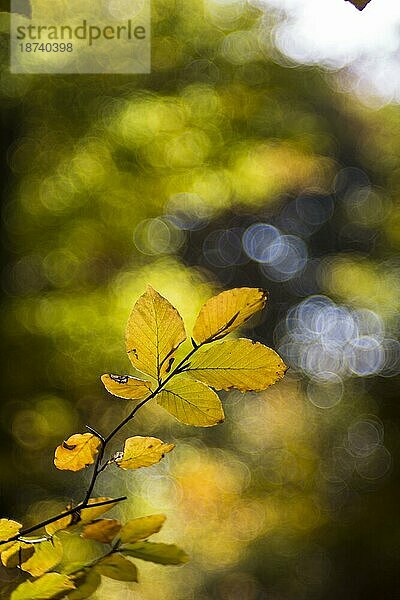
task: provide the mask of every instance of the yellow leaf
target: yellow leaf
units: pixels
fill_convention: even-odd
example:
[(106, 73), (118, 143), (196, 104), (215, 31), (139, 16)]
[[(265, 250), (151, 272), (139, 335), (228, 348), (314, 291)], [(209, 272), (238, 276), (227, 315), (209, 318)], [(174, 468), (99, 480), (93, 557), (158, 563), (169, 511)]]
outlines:
[(11, 595), (11, 600), (45, 600), (67, 594), (71, 590), (76, 587), (68, 576), (57, 573), (49, 573), (32, 582), (30, 581), (23, 583), (15, 589)]
[(178, 377), (171, 380), (166, 387), (157, 397), (158, 404), (164, 408), (181, 422), (188, 425), (207, 427), (216, 425), (224, 421), (224, 414), (221, 402), (217, 394), (203, 383), (182, 377)]
[(35, 577), (39, 577), (57, 565), (61, 560), (63, 553), (63, 548), (61, 543), (56, 537), (51, 540), (42, 542), (35, 544), (35, 554), (21, 565), (22, 570), (28, 572)]
[(129, 318), (126, 330), (126, 348), (129, 357), (134, 367), (158, 380), (165, 374), (169, 372), (172, 366), (174, 352), (186, 338), (184, 325), (181, 317), (178, 312), (169, 302), (150, 286), (146, 292), (137, 301)]
[(120, 551), (125, 554), (132, 557), (138, 558), (142, 560), (149, 561), (159, 564), (168, 565), (178, 565), (188, 562), (189, 558), (187, 554), (181, 549), (175, 545), (170, 544), (147, 542), (140, 542), (135, 544), (129, 544), (121, 547)]
[(104, 374), (101, 378), (102, 383), (108, 392), (117, 397), (127, 399), (144, 399), (151, 391), (151, 382), (143, 380), (130, 376), (124, 376), (108, 374)]
[(98, 498), (91, 498), (88, 502), (89, 508), (85, 508), (80, 511), (81, 523), (87, 523), (95, 520), (115, 506), (118, 503), (112, 503), (100, 506), (96, 506), (90, 509), (90, 505), (108, 501), (112, 498), (104, 497), (100, 497)]
[(196, 379), (218, 390), (227, 390), (234, 388), (244, 391), (261, 391), (280, 380), (285, 374), (287, 367), (277, 353), (260, 343), (245, 339), (224, 341), (198, 350), (191, 360), (187, 373)]
[(75, 434), (71, 436), (59, 446), (56, 448), (54, 463), (58, 469), (63, 470), (78, 471), (93, 463), (101, 441), (94, 435), (89, 433), (83, 434)]
[(152, 515), (149, 516), (138, 518), (128, 521), (122, 528), (119, 536), (122, 543), (132, 543), (137, 541), (146, 539), (155, 533), (159, 532), (166, 519), (165, 515)]
[(121, 526), (120, 522), (114, 519), (101, 519), (86, 526), (83, 530), (82, 537), (90, 539), (103, 543), (110, 543), (119, 532), (121, 530)]
[(80, 573), (78, 577), (74, 577), (73, 580), (77, 588), (67, 595), (69, 600), (83, 600), (92, 596), (100, 585), (101, 583), (101, 577), (95, 570), (91, 569), (91, 570)]
[(236, 289), (227, 290), (208, 300), (201, 309), (195, 324), (193, 332), (193, 336), (197, 343), (202, 343), (220, 339), (236, 329), (250, 318), (254, 314), (264, 308), (267, 300), (267, 292), (258, 288), (234, 288)]
[(72, 521), (72, 515), (68, 515), (66, 516), (61, 518), (56, 521), (45, 526), (46, 533), (50, 535), (52, 535), (57, 532), (57, 531), (66, 529), (71, 523)]
[(122, 581), (137, 582), (137, 569), (134, 564), (119, 554), (113, 554), (102, 559), (95, 567), (100, 574), (115, 580)]
[(1, 552), (1, 561), (4, 566), (8, 568), (14, 568), (19, 566), (26, 561), (34, 554), (35, 550), (33, 545), (28, 543), (20, 542), (16, 542), (10, 547), (6, 550)]
[(137, 469), (143, 467), (149, 467), (159, 462), (163, 458), (165, 454), (173, 450), (175, 444), (168, 444), (163, 442), (157, 438), (151, 437), (136, 436), (126, 439), (122, 457), (116, 460), (116, 464), (123, 469)]
[[(12, 537), (13, 537), (19, 533), (23, 525), (13, 520), (5, 519), (0, 519), (0, 541), (5, 541)], [(0, 552), (1, 552), (12, 546), (13, 542), (5, 544), (0, 545)]]

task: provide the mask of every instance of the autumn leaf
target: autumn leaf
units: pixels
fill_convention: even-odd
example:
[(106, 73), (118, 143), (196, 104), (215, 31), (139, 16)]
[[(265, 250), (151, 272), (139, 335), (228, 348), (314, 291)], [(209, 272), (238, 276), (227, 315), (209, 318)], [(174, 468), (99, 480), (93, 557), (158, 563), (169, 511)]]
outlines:
[(137, 567), (131, 562), (119, 554), (113, 554), (102, 559), (96, 566), (97, 572), (109, 578), (121, 581), (137, 582)]
[(119, 536), (122, 543), (132, 543), (146, 539), (155, 533), (159, 532), (166, 519), (165, 515), (153, 515), (139, 518), (128, 521), (122, 528)]
[(74, 583), (77, 589), (76, 589), (71, 592), (67, 595), (68, 600), (83, 600), (92, 596), (97, 590), (101, 583), (101, 576), (93, 569), (89, 569), (91, 570), (86, 570), (79, 574), (78, 577), (72, 577)]
[(104, 374), (101, 378), (102, 383), (108, 392), (117, 397), (131, 400), (136, 399), (142, 399), (151, 393), (151, 382), (143, 380), (127, 375), (120, 375)]
[(193, 337), (198, 344), (220, 339), (236, 329), (245, 322), (253, 315), (264, 308), (267, 300), (267, 292), (258, 288), (235, 288), (221, 293), (207, 301), (201, 309), (195, 324), (193, 331)]
[(218, 390), (227, 390), (234, 388), (244, 391), (261, 391), (275, 383), (283, 377), (287, 369), (285, 364), (276, 352), (260, 343), (243, 338), (236, 340), (226, 340), (208, 347), (201, 348), (192, 358), (187, 373), (196, 379)]
[(84, 527), (82, 534), (82, 537), (94, 540), (103, 543), (110, 543), (119, 532), (121, 529), (121, 523), (114, 519), (100, 519)]
[[(4, 519), (0, 519), (0, 541), (5, 541), (13, 537), (19, 533), (23, 525), (15, 521), (2, 518)], [(4, 551), (14, 543), (12, 542), (5, 544), (0, 545), (0, 552)]]
[(134, 367), (158, 380), (171, 370), (174, 352), (186, 338), (185, 328), (181, 317), (178, 312), (169, 302), (150, 286), (146, 292), (137, 301), (129, 318), (126, 330), (126, 348), (129, 357)]
[(364, 9), (370, 1), (371, 0), (347, 0), (345, 1), (350, 1), (354, 6), (360, 10), (360, 11)]
[(163, 442), (157, 438), (149, 437), (136, 436), (126, 439), (122, 457), (116, 460), (116, 464), (123, 469), (137, 469), (143, 467), (149, 467), (159, 462), (163, 458), (165, 454), (173, 450), (175, 444), (168, 444)]
[(16, 542), (4, 551), (1, 552), (1, 561), (4, 566), (8, 568), (15, 568), (19, 566), (30, 558), (34, 554), (35, 550), (33, 545), (23, 542)]
[(97, 498), (91, 498), (88, 502), (88, 508), (83, 509), (80, 511), (80, 515), (81, 523), (87, 523), (95, 520), (115, 506), (118, 503), (112, 503), (99, 506), (90, 507), (92, 504), (96, 504), (109, 501), (113, 499), (106, 497), (101, 497)]
[(21, 569), (29, 573), (35, 577), (39, 577), (57, 565), (58, 565), (62, 558), (63, 552), (63, 548), (61, 543), (56, 537), (51, 540), (41, 542), (35, 545), (35, 553), (25, 562), (21, 565)]
[(75, 434), (71, 436), (59, 446), (56, 448), (54, 463), (58, 469), (63, 470), (78, 471), (93, 463), (101, 441), (94, 435), (89, 433), (83, 434)]
[(171, 544), (148, 542), (138, 542), (138, 543), (121, 546), (120, 551), (121, 552), (131, 557), (164, 565), (177, 565), (186, 563), (189, 559), (188, 555), (181, 549), (175, 545)]
[(72, 515), (68, 515), (64, 517), (62, 517), (56, 521), (45, 526), (46, 533), (50, 535), (52, 535), (58, 531), (66, 529), (71, 523), (72, 521)]
[(216, 425), (224, 421), (224, 412), (219, 398), (215, 392), (199, 381), (193, 381), (188, 378), (182, 377), (177, 377), (170, 381), (162, 392), (157, 397), (157, 403), (184, 424), (203, 427), (207, 427)]
[(75, 586), (71, 579), (66, 575), (55, 573), (49, 573), (32, 582), (30, 581), (23, 583), (15, 589), (11, 595), (11, 600), (45, 600), (60, 596), (75, 588)]

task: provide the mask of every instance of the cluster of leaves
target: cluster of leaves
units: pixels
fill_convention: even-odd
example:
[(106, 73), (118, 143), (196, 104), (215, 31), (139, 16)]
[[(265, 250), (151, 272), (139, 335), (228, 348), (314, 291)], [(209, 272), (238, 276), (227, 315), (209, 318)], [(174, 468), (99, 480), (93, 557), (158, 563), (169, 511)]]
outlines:
[[(194, 327), (191, 348), (180, 362), (176, 361), (176, 351), (187, 338), (184, 323), (177, 310), (151, 286), (136, 303), (129, 318), (126, 331), (126, 350), (133, 367), (145, 375), (146, 379), (127, 375), (104, 374), (101, 379), (108, 392), (119, 398), (137, 402), (130, 414), (105, 438), (89, 426), (89, 432), (73, 434), (56, 449), (54, 463), (59, 470), (79, 471), (93, 464), (93, 474), (84, 500), (75, 506), (68, 506), (63, 513), (24, 531), (17, 521), (0, 519), (1, 560), (4, 566), (12, 568), (18, 567), (37, 580), (23, 582), (11, 595), (12, 600), (42, 599), (67, 597), (75, 600), (89, 597), (98, 587), (101, 575), (124, 581), (137, 581), (137, 568), (129, 559), (136, 558), (166, 565), (175, 565), (185, 563), (188, 555), (174, 545), (150, 542), (147, 537), (159, 531), (165, 519), (162, 515), (137, 518), (123, 525), (118, 520), (99, 518), (122, 499), (91, 498), (98, 475), (111, 465), (124, 470), (153, 466), (174, 449), (174, 445), (153, 437), (134, 436), (126, 439), (122, 450), (105, 457), (106, 446), (135, 415), (139, 409), (152, 399), (182, 423), (206, 428), (224, 421), (224, 411), (216, 390), (262, 391), (283, 377), (286, 367), (277, 353), (262, 344), (245, 338), (223, 339), (265, 306), (267, 295), (265, 291), (257, 288), (239, 288), (223, 292), (207, 301), (201, 310)], [(106, 545), (97, 559), (87, 564), (69, 564), (53, 572), (49, 572), (61, 564), (63, 552), (62, 535), (77, 533), (86, 540)], [(30, 538), (25, 536), (44, 527), (45, 534), (41, 539)]]

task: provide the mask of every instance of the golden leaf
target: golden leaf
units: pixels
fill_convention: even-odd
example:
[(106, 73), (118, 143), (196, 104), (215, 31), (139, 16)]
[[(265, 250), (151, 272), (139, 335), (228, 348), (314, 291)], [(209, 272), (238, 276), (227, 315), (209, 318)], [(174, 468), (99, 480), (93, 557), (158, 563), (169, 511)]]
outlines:
[(221, 402), (217, 394), (204, 384), (184, 377), (178, 377), (170, 381), (162, 392), (157, 397), (158, 404), (164, 408), (181, 422), (188, 425), (207, 427), (216, 425), (224, 421), (224, 414)]
[(137, 301), (129, 318), (126, 330), (126, 348), (129, 357), (134, 367), (158, 380), (171, 370), (174, 352), (186, 338), (185, 328), (181, 317), (178, 312), (169, 302), (150, 286), (146, 292)]
[(103, 543), (110, 543), (119, 532), (121, 529), (121, 523), (114, 519), (100, 519), (84, 527), (82, 537), (94, 540)]
[(234, 288), (236, 289), (227, 290), (208, 300), (201, 309), (195, 324), (193, 331), (193, 336), (197, 343), (202, 343), (220, 339), (236, 329), (250, 318), (254, 314), (264, 308), (267, 300), (267, 292), (258, 288)]
[(46, 533), (50, 535), (52, 535), (57, 532), (57, 531), (66, 529), (71, 523), (72, 521), (72, 515), (68, 515), (64, 517), (62, 517), (56, 521), (45, 526)]
[(101, 579), (100, 575), (93, 569), (84, 571), (77, 576), (79, 577), (73, 577), (73, 581), (77, 588), (71, 592), (67, 596), (69, 600), (83, 600), (92, 596), (97, 589), (101, 583)]
[[(4, 519), (0, 519), (0, 541), (5, 541), (12, 537), (13, 537), (19, 533), (23, 525), (15, 521), (2, 518)], [(12, 546), (13, 542), (8, 542), (10, 543), (0, 545), (0, 552), (2, 552), (11, 546)]]
[(123, 456), (116, 460), (116, 464), (123, 469), (137, 469), (143, 467), (149, 467), (159, 462), (163, 458), (165, 454), (173, 450), (175, 444), (168, 444), (163, 442), (157, 438), (151, 437), (136, 436), (127, 439), (124, 445)]
[(196, 379), (218, 390), (227, 390), (234, 388), (244, 391), (261, 391), (275, 383), (283, 377), (287, 369), (285, 364), (276, 352), (260, 343), (245, 339), (223, 341), (209, 347), (201, 348), (192, 358), (187, 373)]
[(137, 541), (146, 539), (155, 533), (159, 532), (166, 519), (165, 515), (152, 515), (149, 516), (138, 518), (128, 521), (122, 528), (119, 536), (122, 543), (132, 543)]
[(137, 568), (133, 563), (118, 554), (113, 554), (102, 559), (95, 567), (100, 574), (115, 580), (122, 581), (137, 582)]
[(102, 383), (108, 392), (117, 397), (127, 399), (144, 399), (151, 391), (151, 382), (143, 380), (130, 376), (124, 375), (124, 376), (108, 374), (104, 374), (101, 378)]
[(59, 446), (56, 448), (54, 463), (58, 469), (63, 470), (78, 471), (93, 463), (101, 441), (94, 435), (89, 433), (83, 434), (75, 434), (71, 436)]
[(178, 565), (188, 562), (189, 558), (187, 554), (181, 549), (175, 545), (170, 544), (147, 542), (140, 542), (138, 543), (121, 546), (120, 551), (125, 554), (132, 557), (138, 558), (142, 560), (149, 561), (159, 564), (168, 565)]
[(18, 586), (11, 594), (11, 600), (45, 600), (67, 594), (71, 590), (75, 588), (75, 586), (69, 577), (65, 575), (57, 573), (49, 573), (32, 582), (28, 581)]
[(26, 561), (34, 554), (35, 550), (33, 545), (23, 542), (16, 542), (7, 549), (1, 552), (1, 561), (4, 566), (8, 568), (14, 568), (19, 566)]
[(115, 506), (118, 503), (112, 503), (100, 506), (95, 506), (91, 508), (90, 505), (108, 501), (112, 498), (104, 497), (100, 497), (98, 498), (91, 498), (88, 502), (89, 507), (84, 509), (80, 510), (81, 523), (87, 523), (95, 520)]
[(35, 554), (21, 565), (22, 570), (28, 572), (35, 577), (39, 577), (57, 565), (61, 560), (63, 553), (63, 548), (61, 543), (56, 537), (51, 540), (41, 542), (35, 545)]

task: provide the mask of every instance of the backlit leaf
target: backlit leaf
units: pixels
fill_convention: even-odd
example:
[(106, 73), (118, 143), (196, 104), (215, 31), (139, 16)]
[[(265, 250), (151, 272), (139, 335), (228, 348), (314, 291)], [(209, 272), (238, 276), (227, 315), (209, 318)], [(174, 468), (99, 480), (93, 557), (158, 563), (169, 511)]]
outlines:
[(184, 325), (181, 317), (178, 312), (169, 302), (150, 286), (146, 292), (137, 301), (129, 318), (126, 330), (126, 348), (129, 357), (134, 367), (158, 380), (172, 368), (173, 353), (186, 338)]
[(91, 498), (88, 502), (89, 508), (85, 508), (80, 511), (81, 523), (87, 523), (95, 520), (115, 506), (118, 503), (112, 503), (100, 506), (96, 506), (90, 509), (90, 505), (108, 501), (112, 498), (104, 497), (100, 497), (98, 498)]
[(97, 572), (107, 577), (120, 581), (138, 582), (137, 576), (138, 575), (136, 566), (131, 562), (119, 554), (113, 554), (102, 559), (96, 566)]
[(122, 528), (119, 536), (122, 543), (132, 543), (137, 541), (146, 539), (155, 533), (159, 532), (166, 519), (165, 515), (152, 515), (149, 516), (138, 518), (128, 521)]
[(56, 448), (54, 463), (58, 469), (63, 470), (78, 471), (93, 463), (101, 441), (94, 435), (89, 433), (83, 434), (75, 434), (71, 436)]
[[(23, 525), (13, 520), (5, 519), (0, 519), (0, 541), (5, 541), (12, 537), (13, 537), (19, 533)], [(2, 544), (0, 547), (0, 552), (4, 551), (11, 546), (14, 542), (11, 542), (7, 544)]]
[(121, 526), (120, 522), (114, 519), (100, 519), (84, 527), (82, 537), (94, 540), (103, 543), (110, 543), (119, 532), (121, 530)]
[(57, 532), (57, 531), (66, 529), (71, 523), (72, 521), (72, 515), (68, 515), (64, 517), (62, 517), (56, 521), (45, 526), (45, 531), (46, 529), (47, 534), (52, 535)]
[(137, 542), (139, 543), (125, 545), (120, 548), (120, 552), (132, 557), (164, 565), (177, 565), (186, 563), (189, 559), (188, 555), (181, 549), (175, 545), (161, 543), (145, 542)]
[(24, 542), (15, 542), (8, 548), (4, 551), (1, 552), (1, 561), (4, 566), (8, 568), (14, 568), (20, 566), (24, 562), (28, 560), (35, 552), (33, 544), (28, 544)]
[(116, 460), (116, 464), (123, 469), (137, 469), (143, 467), (149, 467), (159, 462), (163, 458), (165, 454), (173, 450), (174, 444), (165, 443), (158, 439), (159, 438), (136, 436), (126, 439), (122, 457)]
[(63, 592), (66, 594), (75, 587), (71, 579), (66, 575), (55, 573), (49, 573), (32, 582), (28, 581), (22, 584), (15, 589), (11, 595), (11, 600), (45, 600), (60, 596)]
[(117, 397), (127, 399), (142, 399), (151, 393), (151, 382), (150, 382), (126, 375), (123, 376), (119, 375), (106, 374), (101, 377), (102, 382), (108, 392)]
[(39, 577), (57, 565), (58, 565), (62, 558), (63, 552), (63, 548), (61, 543), (56, 537), (51, 540), (41, 542), (35, 545), (35, 553), (25, 562), (21, 565), (21, 569), (29, 573), (35, 577)]
[(181, 422), (188, 425), (207, 427), (216, 425), (224, 421), (224, 414), (221, 402), (217, 394), (204, 384), (184, 377), (178, 377), (171, 380), (166, 387), (157, 397), (158, 404), (164, 408)]
[(220, 339), (236, 329), (250, 318), (254, 314), (264, 308), (267, 300), (267, 292), (258, 288), (235, 288), (221, 293), (207, 301), (200, 311), (193, 330), (193, 336), (197, 343)]
[(74, 583), (77, 588), (71, 592), (67, 596), (69, 600), (83, 600), (93, 595), (101, 583), (101, 576), (94, 569), (90, 569), (82, 572), (76, 577), (72, 577)]
[(285, 364), (276, 352), (260, 343), (245, 339), (227, 340), (208, 347), (201, 348), (192, 358), (187, 372), (196, 379), (219, 390), (227, 390), (234, 388), (244, 391), (262, 391), (279, 380), (283, 377), (287, 369)]

